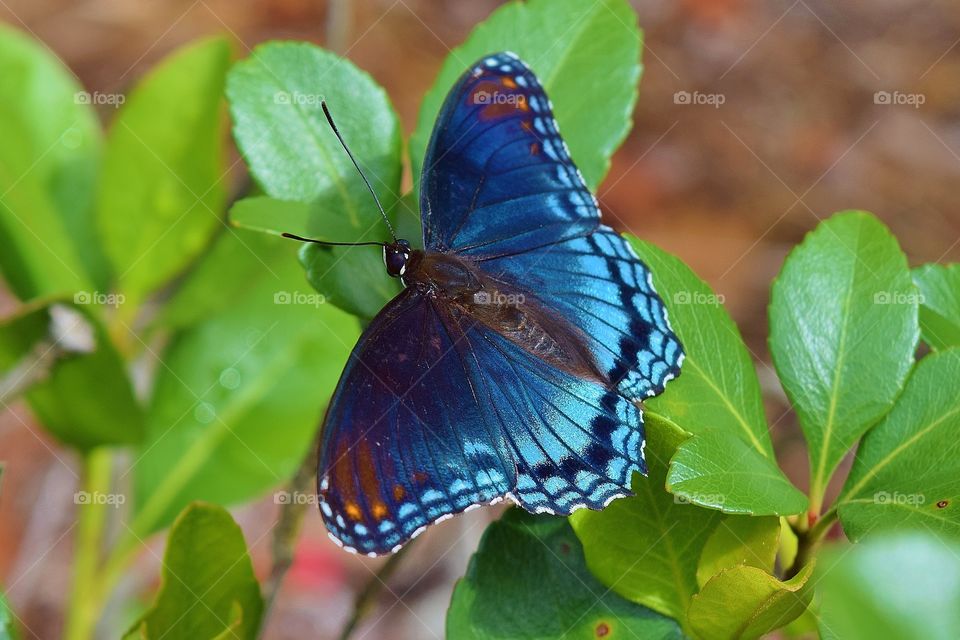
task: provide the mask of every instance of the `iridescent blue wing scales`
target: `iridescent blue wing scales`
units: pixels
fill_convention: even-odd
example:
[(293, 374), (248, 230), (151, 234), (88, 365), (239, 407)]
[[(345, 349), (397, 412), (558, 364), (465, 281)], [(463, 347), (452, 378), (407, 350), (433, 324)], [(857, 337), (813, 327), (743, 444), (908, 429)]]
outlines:
[(626, 397), (639, 400), (661, 393), (668, 381), (678, 375), (683, 358), (682, 347), (668, 324), (666, 310), (656, 291), (649, 271), (622, 237), (600, 222), (600, 211), (561, 138), (549, 102), (535, 75), (512, 53), (487, 56), (465, 74), (451, 92), (441, 112), (425, 161), (422, 204), (425, 247), (439, 251), (452, 251), (475, 260), (484, 271), (514, 287), (536, 293), (544, 305), (557, 311), (569, 322), (581, 328), (601, 368)]
[(474, 393), (475, 371), (466, 371), (460, 348), (449, 336), (434, 302), (412, 289), (406, 289), (375, 318), (354, 349), (328, 410), (318, 469), (321, 512), (332, 538), (351, 550), (375, 555), (390, 552), (433, 522), (477, 504), (489, 503), (505, 495), (516, 483), (516, 467), (490, 407)]
[(644, 439), (641, 412), (635, 405), (597, 380), (584, 379), (550, 366), (497, 333), (479, 326), (466, 334), (471, 351), (478, 362), (497, 363), (495, 368), (485, 364), (486, 372), (479, 378), (498, 414), (498, 418), (517, 465), (517, 481), (509, 497), (529, 511), (566, 515), (582, 507), (600, 509), (615, 498), (629, 495), (630, 478), (634, 471), (646, 473), (643, 458)]
[(592, 234), (556, 243), (541, 250), (482, 262), (481, 267), (496, 278), (509, 282), (522, 282), (523, 286), (545, 300), (568, 321), (581, 329), (600, 367), (626, 397), (639, 400), (661, 393), (669, 380), (679, 375), (683, 354), (680, 343), (669, 327), (666, 309), (653, 287), (651, 273), (621, 236), (604, 225)]
[(590, 233), (599, 225), (599, 212), (558, 131), (549, 102), (535, 75), (514, 54), (502, 53), (481, 60), (465, 74), (449, 94), (439, 116), (424, 161), (421, 202), (425, 248), (436, 251), (452, 251), (471, 257), (505, 255), (532, 250), (556, 241)]

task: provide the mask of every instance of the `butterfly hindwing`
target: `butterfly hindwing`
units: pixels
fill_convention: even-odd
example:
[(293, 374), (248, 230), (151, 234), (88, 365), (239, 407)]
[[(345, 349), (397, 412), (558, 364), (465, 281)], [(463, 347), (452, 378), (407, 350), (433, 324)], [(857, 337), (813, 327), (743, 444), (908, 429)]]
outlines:
[(479, 263), (484, 271), (508, 282), (519, 282), (545, 300), (570, 323), (580, 328), (600, 368), (623, 395), (636, 401), (659, 394), (669, 380), (679, 375), (683, 354), (680, 342), (670, 328), (664, 304), (654, 289), (650, 272), (623, 237), (602, 224), (593, 234), (559, 242), (539, 250)]
[(441, 110), (424, 161), (421, 203), (425, 248), (437, 251), (451, 250), (472, 257), (507, 255), (592, 231), (599, 223), (599, 212), (558, 131), (550, 103), (534, 73), (514, 54), (500, 53), (481, 59), (454, 85)]
[(482, 403), (473, 390), (475, 370), (466, 370), (460, 344), (454, 343), (432, 301), (408, 288), (374, 318), (352, 353), (327, 414), (318, 471), (322, 515), (333, 538), (351, 550), (373, 554), (385, 554), (411, 538), (424, 527), (449, 514), (462, 512), (472, 505), (488, 503), (506, 494), (515, 484), (515, 466), (488, 404)]
[(477, 325), (464, 335), (483, 370), (478, 379), (497, 415), (517, 465), (517, 481), (509, 496), (529, 511), (566, 515), (581, 507), (600, 509), (614, 498), (629, 495), (630, 479), (633, 471), (646, 472), (643, 459), (644, 437), (641, 412), (636, 406), (598, 380), (579, 377), (561, 368), (547, 365), (528, 351), (485, 326)]

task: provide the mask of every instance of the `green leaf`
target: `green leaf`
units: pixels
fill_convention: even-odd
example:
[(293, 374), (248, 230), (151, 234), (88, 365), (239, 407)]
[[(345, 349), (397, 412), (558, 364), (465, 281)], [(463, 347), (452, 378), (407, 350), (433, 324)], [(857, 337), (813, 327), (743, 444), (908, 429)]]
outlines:
[(806, 566), (793, 578), (785, 582), (780, 581), (762, 569), (743, 565), (730, 568), (712, 578), (692, 600), (689, 613), (690, 626), (698, 637), (708, 640), (752, 640), (783, 626), (800, 616), (809, 606), (813, 591), (809, 578), (813, 569), (813, 564)]
[(156, 318), (155, 325), (180, 329), (193, 325), (225, 309), (262, 281), (277, 281), (279, 276), (272, 266), (281, 260), (292, 260), (295, 248), (291, 241), (249, 231), (225, 228), (212, 245), (190, 269)]
[(707, 430), (683, 443), (672, 460), (667, 480), (667, 489), (677, 495), (685, 496), (692, 502), (729, 513), (748, 514), (789, 514), (802, 512), (806, 508), (807, 500), (787, 479), (774, 459), (760, 455), (753, 447), (733, 433), (716, 430)]
[(501, 638), (524, 640), (563, 638), (610, 638), (679, 639), (683, 637), (676, 623), (639, 605), (624, 600), (601, 585), (587, 570), (580, 544), (565, 519), (543, 515), (535, 516), (517, 509), (511, 509), (488, 527), (464, 577), (456, 584), (447, 618), (447, 637), (451, 640), (491, 640)]
[(452, 50), (421, 106), (416, 130), (410, 140), (410, 155), (415, 185), (419, 185), (419, 178), (426, 148), (442, 103), (455, 82), (476, 60), (491, 53), (508, 50), (520, 56), (536, 73), (552, 102), (559, 127), (573, 158), (591, 189), (596, 189), (608, 170), (610, 158), (630, 129), (640, 75), (641, 36), (636, 14), (625, 0), (600, 0), (593, 2), (578, 0), (532, 0), (528, 2), (510, 2), (493, 13), (475, 29), (465, 43)]
[[(300, 251), (300, 261), (306, 272), (308, 282), (333, 305), (368, 322), (381, 310), (386, 303), (401, 291), (400, 281), (387, 276), (379, 251), (370, 247), (340, 247), (332, 248), (306, 244)], [(378, 257), (376, 262), (370, 259), (371, 255)]]
[(697, 583), (701, 588), (711, 578), (726, 569), (741, 565), (745, 565), (761, 569), (769, 573), (773, 572), (780, 534), (780, 520), (774, 517), (752, 517), (740, 516), (724, 519), (708, 539), (703, 549), (697, 569)]
[(686, 355), (679, 378), (671, 382), (666, 393), (645, 402), (650, 411), (664, 416), (695, 436), (681, 445), (667, 478), (668, 485), (673, 492), (695, 503), (733, 513), (763, 515), (799, 513), (806, 508), (806, 499), (783, 475), (776, 464), (764, 414), (758, 379), (749, 354), (737, 328), (722, 306), (722, 300), (680, 260), (649, 243), (628, 236), (640, 258), (651, 268), (655, 285), (668, 308), (670, 323), (682, 342)]
[(98, 194), (98, 222), (116, 276), (116, 287), (131, 300), (133, 310), (146, 295), (173, 277), (206, 247), (213, 231), (221, 224), (225, 199), (222, 92), (230, 51), (224, 38), (203, 40), (175, 52), (138, 83), (112, 123), (105, 152), (103, 173)]
[(162, 586), (152, 607), (129, 631), (127, 637), (154, 640), (165, 638), (191, 638), (197, 640), (211, 640), (215, 638), (256, 639), (263, 608), (263, 601), (241, 530), (226, 510), (212, 504), (192, 503), (181, 513), (171, 529), (163, 562)]
[[(344, 242), (385, 240), (387, 230), (363, 180), (332, 132), (321, 109), (321, 99), (326, 99), (340, 130), (388, 211), (399, 197), (402, 164), (400, 123), (383, 89), (350, 62), (315, 46), (303, 43), (272, 42), (257, 47), (250, 58), (235, 65), (229, 74), (227, 92), (234, 123), (234, 135), (251, 171), (268, 196), (275, 199), (310, 204), (309, 212), (291, 210), (258, 216), (255, 227), (276, 232), (295, 232), (287, 226), (295, 222), (304, 235)], [(301, 258), (313, 286), (337, 306), (368, 319), (391, 295), (371, 305), (370, 288), (397, 290), (384, 277), (381, 254), (370, 248), (326, 248), (313, 245), (305, 247)], [(249, 221), (250, 209), (239, 213)], [(351, 279), (348, 287), (343, 285), (343, 278)], [(342, 262), (333, 273), (329, 267)], [(377, 272), (376, 281), (368, 276)]]
[(934, 349), (940, 350), (953, 346), (960, 346), (960, 264), (943, 265), (929, 264), (913, 270), (913, 279), (919, 290), (920, 296), (920, 304), (919, 315), (922, 339)]
[(20, 637), (16, 629), (14, 621), (14, 615), (8, 601), (4, 595), (0, 592), (0, 640), (16, 640)]
[(895, 638), (899, 640), (952, 640), (960, 637), (960, 552), (960, 543), (917, 532), (903, 532), (893, 537), (878, 537), (857, 545), (835, 548), (821, 555), (816, 577), (821, 599), (820, 624), (821, 637), (827, 640), (872, 640), (876, 638)]
[(309, 238), (327, 241), (337, 242), (355, 236), (353, 228), (348, 219), (342, 217), (324, 216), (324, 212), (317, 202), (311, 203), (283, 200), (262, 196), (243, 199), (237, 203), (230, 209), (230, 220), (235, 226), (274, 234), (287, 232)]
[(887, 228), (869, 213), (845, 211), (822, 223), (790, 254), (773, 286), (770, 307), (770, 348), (779, 377), (798, 414), (810, 450), (811, 494), (817, 511), (826, 486), (839, 461), (874, 423), (887, 413), (901, 390), (912, 365), (919, 333), (917, 295), (904, 254)]
[(142, 440), (144, 432), (143, 412), (136, 399), (122, 359), (115, 349), (99, 319), (86, 305), (70, 304), (64, 301), (39, 300), (21, 309), (19, 314), (0, 323), (0, 369), (7, 371), (17, 369), (24, 375), (38, 378), (25, 394), (29, 404), (43, 426), (65, 444), (84, 450), (101, 445), (135, 443)]
[(669, 458), (686, 435), (668, 422), (648, 414), (646, 418), (648, 478), (635, 474), (632, 488), (636, 496), (616, 500), (602, 511), (579, 510), (570, 516), (570, 522), (583, 545), (587, 563), (594, 575), (621, 596), (676, 619), (685, 617), (691, 597), (698, 590), (697, 565), (701, 552), (715, 529), (727, 517), (716, 511), (699, 508), (669, 494), (663, 488)]
[[(378, 233), (382, 232), (380, 216), (360, 176), (329, 126), (321, 109), (321, 100), (326, 99), (339, 129), (386, 207), (399, 196), (401, 139), (399, 121), (384, 90), (368, 75), (343, 58), (308, 43), (270, 42), (257, 47), (249, 58), (234, 65), (229, 74), (227, 92), (234, 123), (234, 136), (253, 174), (268, 196), (278, 199), (311, 203), (316, 201), (325, 206), (324, 217), (346, 218), (357, 234), (343, 241), (361, 240), (373, 226)], [(310, 229), (320, 233), (322, 224)]]
[(911, 525), (927, 527), (938, 532), (960, 536), (960, 440), (956, 437), (960, 427), (960, 349), (954, 348), (927, 356), (918, 363), (893, 409), (863, 440), (838, 503), (838, 512), (846, 534), (856, 541), (873, 530)]
[(134, 532), (142, 537), (168, 524), (188, 502), (199, 499), (230, 505), (255, 497), (293, 475), (316, 431), (322, 412), (359, 333), (356, 320), (329, 306), (302, 284), (302, 273), (293, 259), (285, 259), (270, 266), (278, 277), (265, 277), (221, 313), (178, 333), (160, 358), (165, 365), (159, 369), (147, 422), (147, 438), (136, 457)]
[(0, 209), (0, 264), (11, 288), (18, 297), (25, 299), (88, 288), (90, 277), (99, 286), (104, 285), (106, 263), (100, 254), (92, 220), (92, 193), (100, 155), (100, 129), (92, 107), (81, 100), (81, 87), (62, 63), (44, 46), (16, 30), (0, 25), (0, 101)]

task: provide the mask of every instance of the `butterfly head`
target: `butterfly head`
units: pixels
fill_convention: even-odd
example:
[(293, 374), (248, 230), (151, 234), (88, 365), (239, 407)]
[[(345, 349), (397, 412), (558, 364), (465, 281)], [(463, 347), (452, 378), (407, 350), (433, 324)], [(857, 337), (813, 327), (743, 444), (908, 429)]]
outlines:
[(383, 257), (386, 268), (389, 275), (396, 278), (404, 275), (409, 260), (412, 254), (412, 249), (409, 242), (403, 239), (399, 239), (392, 243), (385, 244), (383, 248)]

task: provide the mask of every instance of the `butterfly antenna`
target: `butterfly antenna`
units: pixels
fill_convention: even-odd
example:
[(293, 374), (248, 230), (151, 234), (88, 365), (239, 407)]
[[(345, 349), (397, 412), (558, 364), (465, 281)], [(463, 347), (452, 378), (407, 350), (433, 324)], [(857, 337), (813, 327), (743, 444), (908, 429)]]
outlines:
[(291, 233), (283, 232), (280, 236), (287, 238), (303, 242), (312, 243), (328, 246), (378, 246), (383, 247), (387, 244), (383, 242), (339, 242), (325, 241), (303, 237)]
[[(371, 194), (383, 218), (394, 241), (397, 242), (397, 238), (394, 229), (383, 208), (375, 191), (352, 153), (343, 138), (334, 121), (325, 101), (321, 101), (321, 106), (328, 123), (345, 151), (357, 170)], [(382, 245), (384, 243), (374, 243)]]

